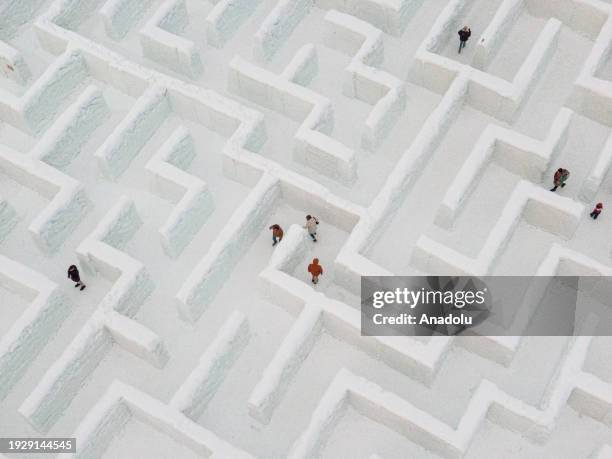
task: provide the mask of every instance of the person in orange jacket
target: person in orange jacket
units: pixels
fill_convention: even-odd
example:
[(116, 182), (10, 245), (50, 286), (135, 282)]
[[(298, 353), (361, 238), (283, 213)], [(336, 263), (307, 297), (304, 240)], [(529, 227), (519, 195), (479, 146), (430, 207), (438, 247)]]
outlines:
[(284, 233), (282, 228), (278, 224), (274, 224), (269, 227), (269, 229), (272, 230), (272, 236), (273, 242), (272, 246), (274, 246), (279, 242), (282, 240)]
[(312, 276), (312, 283), (317, 285), (318, 281), (318, 277), (323, 274), (323, 269), (321, 265), (319, 265), (319, 259), (317, 258), (313, 258), (311, 265), (310, 263), (308, 267), (308, 271)]

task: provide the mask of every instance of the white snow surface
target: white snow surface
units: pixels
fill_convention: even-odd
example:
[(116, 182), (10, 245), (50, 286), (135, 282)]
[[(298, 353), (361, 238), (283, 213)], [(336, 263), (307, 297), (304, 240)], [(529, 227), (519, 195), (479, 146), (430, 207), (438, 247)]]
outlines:
[[(0, 437), (77, 437), (77, 457), (130, 458), (557, 458), (612, 457), (612, 337), (362, 337), (360, 333), (360, 277), (364, 275), (597, 275), (588, 294), (605, 303), (612, 295), (612, 19), (612, 1), (590, 0), (7, 0), (0, 3)], [(567, 186), (551, 194), (552, 175), (559, 166), (572, 171)], [(312, 285), (306, 267), (315, 256), (325, 270), (317, 286)], [(307, 213), (319, 218), (318, 241), (313, 243), (303, 227)], [(87, 288), (76, 290), (65, 272), (76, 263)], [(472, 37), (459, 55), (457, 29), (471, 25)], [(273, 248), (270, 224), (283, 226), (284, 239)], [(605, 203), (597, 221), (587, 216), (597, 202)]]

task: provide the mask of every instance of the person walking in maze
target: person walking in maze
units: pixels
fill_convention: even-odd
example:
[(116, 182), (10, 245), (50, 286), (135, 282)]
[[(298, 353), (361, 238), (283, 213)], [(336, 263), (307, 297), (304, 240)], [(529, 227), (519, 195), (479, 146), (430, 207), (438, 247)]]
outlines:
[(603, 204), (600, 202), (596, 204), (596, 205), (590, 214), (590, 217), (594, 219), (594, 220), (598, 218), (603, 209)]
[(554, 186), (553, 187), (550, 191), (555, 192), (559, 186), (564, 187), (565, 187), (566, 183), (565, 183), (569, 177), (570, 173), (567, 169), (559, 168), (555, 173), (553, 178), (553, 182)]
[(460, 31), (459, 29), (458, 33), (460, 41), (458, 53), (460, 54), (462, 49), (465, 48), (467, 42), (471, 35), (471, 30), (469, 26), (464, 26)]
[(81, 281), (80, 276), (78, 269), (75, 265), (71, 265), (68, 270), (67, 274), (70, 279), (74, 282), (76, 283), (74, 288), (79, 287), (81, 291), (85, 289), (86, 285)]
[(314, 242), (317, 242), (317, 226), (319, 223), (318, 219), (315, 217), (307, 214), (306, 219), (306, 225), (302, 226), (307, 230), (310, 236)]
[(272, 246), (274, 246), (279, 242), (282, 240), (284, 233), (282, 228), (278, 224), (274, 224), (269, 227), (269, 229), (272, 230), (272, 236), (273, 242)]
[(311, 274), (312, 278), (312, 283), (317, 285), (319, 276), (323, 274), (323, 269), (321, 265), (319, 265), (319, 259), (317, 258), (313, 258), (312, 262), (308, 267), (308, 272)]

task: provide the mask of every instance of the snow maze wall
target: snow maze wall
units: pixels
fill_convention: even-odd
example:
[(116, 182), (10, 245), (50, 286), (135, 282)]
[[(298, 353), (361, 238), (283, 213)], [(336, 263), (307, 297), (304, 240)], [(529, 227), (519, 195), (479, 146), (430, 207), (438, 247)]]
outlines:
[[(362, 337), (360, 333), (360, 277), (364, 275), (601, 275), (584, 293), (602, 304), (609, 298), (612, 255), (610, 205), (612, 198), (612, 3), (600, 0), (328, 0), (6, 0), (0, 10), (0, 437), (77, 437), (77, 457), (362, 458), (612, 457), (612, 337)], [(560, 166), (572, 171), (567, 186), (551, 194), (552, 175)], [(313, 287), (306, 268), (315, 256), (325, 268), (320, 283)], [(316, 244), (303, 227), (307, 213), (320, 219)], [(65, 270), (76, 263), (87, 289), (75, 289)], [(459, 55), (457, 29), (469, 24), (473, 35)], [(270, 224), (283, 226), (284, 239), (273, 247)], [(597, 221), (588, 216), (596, 202), (605, 203)]]

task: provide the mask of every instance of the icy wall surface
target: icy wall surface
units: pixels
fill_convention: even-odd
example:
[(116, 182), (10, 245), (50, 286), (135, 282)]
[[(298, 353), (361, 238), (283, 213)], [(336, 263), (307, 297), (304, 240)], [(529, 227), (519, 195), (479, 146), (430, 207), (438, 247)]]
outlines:
[[(495, 337), (427, 338), (360, 337), (359, 285), (360, 275), (474, 274), (479, 275), (612, 275), (612, 69), (612, 1), (587, 0), (5, 0), (0, 7), (0, 436), (77, 436), (78, 457), (137, 458), (492, 458), (612, 458), (612, 338)], [(551, 194), (552, 174), (561, 166), (572, 172), (566, 186)], [(318, 241), (313, 243), (303, 227), (307, 213), (319, 218)], [(313, 287), (306, 266), (317, 256), (325, 272)], [(75, 290), (65, 271), (76, 263), (87, 288)], [(469, 24), (473, 35), (459, 55), (457, 30)], [(283, 226), (284, 239), (273, 248), (270, 224)], [(605, 204), (599, 220), (588, 218), (597, 201)]]

